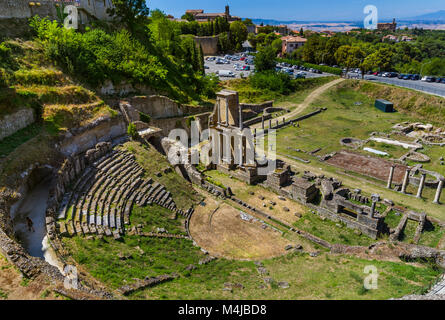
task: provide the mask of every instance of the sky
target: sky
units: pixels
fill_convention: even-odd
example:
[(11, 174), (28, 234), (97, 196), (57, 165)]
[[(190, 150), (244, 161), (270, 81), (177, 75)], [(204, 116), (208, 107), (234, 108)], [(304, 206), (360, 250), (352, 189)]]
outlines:
[(202, 9), (206, 12), (224, 12), (224, 8), (226, 4), (230, 5), (232, 15), (239, 16), (243, 18), (257, 18), (281, 20), (301, 20), (305, 21), (312, 20), (325, 21), (348, 20), (353, 20), (358, 21), (364, 19), (365, 15), (363, 12), (365, 5), (375, 5), (378, 9), (379, 19), (390, 19), (394, 18), (399, 19), (412, 17), (441, 10), (445, 10), (445, 0), (399, 0), (280, 0), (276, 1), (266, 0), (159, 0), (148, 0), (147, 2), (150, 9), (159, 9), (178, 18), (182, 16), (187, 9)]

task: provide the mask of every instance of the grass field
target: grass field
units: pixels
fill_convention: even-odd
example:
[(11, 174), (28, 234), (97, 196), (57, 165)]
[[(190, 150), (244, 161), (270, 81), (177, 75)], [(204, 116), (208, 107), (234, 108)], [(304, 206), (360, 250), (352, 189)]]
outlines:
[[(307, 254), (289, 254), (280, 258), (262, 261), (269, 274), (265, 276), (272, 278), (271, 285), (266, 285), (263, 279), (255, 269), (253, 262), (230, 261), (221, 259), (194, 270), (189, 277), (184, 277), (135, 294), (130, 298), (169, 299), (284, 299), (288, 300), (309, 299), (387, 299), (393, 297), (400, 297), (407, 294), (424, 292), (440, 273), (426, 266), (413, 266), (400, 263), (390, 262), (370, 261), (342, 255), (334, 256), (325, 253), (313, 259)], [(365, 277), (364, 268), (369, 265), (376, 266), (379, 274), (377, 290), (366, 290), (362, 284)], [(283, 289), (278, 286), (279, 281), (289, 283), (289, 288)], [(223, 290), (228, 284), (239, 285), (231, 290)]]
[[(333, 167), (326, 163), (319, 162), (317, 157), (305, 153), (321, 148), (317, 155), (325, 154), (348, 148), (341, 145), (340, 138), (350, 137), (365, 140), (374, 132), (381, 132), (390, 134), (393, 126), (398, 123), (406, 121), (414, 122), (429, 121), (427, 117), (401, 107), (398, 113), (384, 113), (373, 107), (374, 97), (352, 86), (347, 82), (343, 83), (327, 91), (308, 107), (304, 114), (325, 106), (327, 110), (313, 117), (300, 122), (299, 128), (291, 126), (278, 130), (277, 135), (277, 154), (301, 171), (308, 170), (336, 177), (343, 181), (345, 185), (351, 188), (358, 188), (373, 193), (377, 193), (402, 205), (417, 211), (424, 211), (437, 218), (445, 220), (445, 211), (442, 206), (431, 204), (435, 194), (434, 189), (424, 188), (424, 199), (417, 199), (413, 197), (407, 197), (391, 190), (385, 189), (386, 181), (381, 181)], [(444, 155), (444, 148), (436, 147), (427, 147), (422, 151), (432, 158), (432, 162), (423, 165), (427, 169), (435, 170), (444, 175), (444, 168), (440, 164), (439, 158)], [(391, 156), (383, 158), (398, 158), (407, 152), (405, 149), (370, 141), (366, 146), (388, 152)], [(304, 164), (288, 156), (298, 157), (312, 162), (309, 164)], [(373, 154), (362, 150), (354, 150), (368, 156)], [(408, 191), (412, 194), (416, 193), (415, 188), (410, 187)], [(443, 193), (440, 201), (445, 202), (445, 194)], [(407, 163), (411, 165), (415, 163)]]

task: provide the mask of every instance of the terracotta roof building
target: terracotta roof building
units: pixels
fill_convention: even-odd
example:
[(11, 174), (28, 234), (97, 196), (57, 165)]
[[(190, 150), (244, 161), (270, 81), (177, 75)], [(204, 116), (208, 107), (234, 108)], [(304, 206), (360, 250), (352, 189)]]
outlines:
[(282, 54), (290, 54), (297, 49), (301, 47), (306, 43), (307, 39), (299, 36), (286, 36), (281, 38), (282, 42)]
[(228, 22), (236, 21), (240, 21), (241, 19), (240, 17), (232, 16), (230, 14), (230, 7), (226, 5), (224, 13), (205, 13), (204, 10), (200, 9), (194, 10), (188, 10), (187, 9), (186, 14), (190, 14), (194, 16), (195, 20), (199, 22), (203, 22), (212, 21), (219, 17), (226, 18)]

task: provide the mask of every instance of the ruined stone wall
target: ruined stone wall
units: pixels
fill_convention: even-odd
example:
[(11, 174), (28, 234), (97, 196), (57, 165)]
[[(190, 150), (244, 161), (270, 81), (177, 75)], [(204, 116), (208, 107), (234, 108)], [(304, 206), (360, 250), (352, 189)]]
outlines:
[[(158, 128), (162, 130), (161, 134), (167, 137), (172, 130), (177, 128), (184, 129), (190, 136), (190, 129), (189, 122), (187, 118), (181, 117), (174, 117), (176, 118), (155, 119), (151, 119), (149, 125)], [(206, 113), (198, 116), (194, 116), (196, 121), (200, 120), (199, 121), (202, 130), (208, 129), (208, 120), (211, 113)]]
[(127, 99), (130, 105), (139, 111), (151, 116), (152, 118), (156, 119), (160, 119), (176, 117), (201, 113), (203, 112), (210, 111), (208, 108), (198, 107), (183, 105), (179, 104), (167, 97), (159, 95), (152, 95), (150, 96), (137, 96)]
[[(45, 0), (34, 1), (24, 0), (0, 0), (0, 19), (7, 18), (28, 18), (38, 14), (41, 17), (48, 17), (53, 19), (57, 19), (57, 15), (56, 4), (62, 2), (66, 5), (76, 5), (75, 1), (67, 1)], [(106, 9), (112, 6), (111, 0), (80, 0), (80, 4), (79, 7), (90, 15), (102, 20), (109, 19)]]
[(194, 40), (197, 46), (201, 46), (203, 51), (204, 55), (216, 55), (218, 52), (218, 48), (219, 36), (209, 36), (207, 37), (195, 37)]
[(112, 141), (114, 139), (121, 136), (126, 135), (127, 129), (122, 116), (118, 116), (116, 117), (112, 117), (102, 118), (84, 127), (70, 130), (65, 136), (65, 138), (59, 145), (61, 151), (63, 155), (67, 156), (84, 152), (93, 147), (100, 142)]
[(260, 104), (244, 103), (240, 103), (240, 107), (241, 107), (244, 109), (249, 109), (257, 113), (260, 113), (264, 111), (265, 109), (273, 107), (273, 101), (267, 101)]
[(35, 113), (33, 109), (29, 108), (24, 108), (16, 112), (8, 115), (7, 115), (0, 119), (0, 140), (1, 140), (13, 134), (19, 130), (24, 128), (31, 124), (35, 121)]

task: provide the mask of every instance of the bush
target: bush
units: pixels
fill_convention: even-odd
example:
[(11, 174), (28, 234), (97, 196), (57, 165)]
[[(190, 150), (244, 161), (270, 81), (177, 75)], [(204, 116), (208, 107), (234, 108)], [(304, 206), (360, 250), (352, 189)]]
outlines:
[(1, 68), (0, 69), (0, 88), (4, 88), (8, 86), (8, 78), (9, 78), (8, 74), (5, 69)]
[(289, 94), (292, 89), (292, 82), (290, 76), (286, 74), (282, 73), (278, 73), (274, 71), (267, 71), (265, 72), (259, 72), (254, 74), (249, 77), (249, 81), (250, 85), (254, 88), (271, 90), (281, 94)]
[[(199, 101), (202, 95), (213, 96), (213, 82), (202, 76), (203, 70), (203, 61), (201, 50), (197, 50), (192, 39), (184, 39), (183, 44), (181, 38), (163, 39), (157, 40), (152, 36), (150, 41), (133, 37), (128, 31), (124, 30), (108, 33), (101, 29), (89, 29), (82, 33), (62, 27), (55, 21), (33, 17), (31, 21), (31, 26), (37, 34), (45, 50), (45, 55), (51, 60), (55, 61), (68, 73), (77, 78), (86, 82), (92, 87), (96, 87), (110, 79), (115, 85), (123, 82), (147, 85), (181, 103), (186, 103), (193, 99)], [(162, 48), (166, 41), (171, 44), (172, 50), (166, 50)], [(189, 44), (184, 49), (184, 43)]]
[(293, 59), (287, 59), (279, 58), (281, 59), (276, 59), (280, 62), (285, 62), (293, 65), (297, 65), (304, 66), (304, 67), (317, 69), (323, 72), (328, 73), (329, 73), (340, 76), (342, 75), (342, 69), (340, 68), (335, 68), (328, 66), (322, 66), (315, 64), (307, 63), (299, 60)]
[(134, 123), (130, 123), (128, 126), (127, 131), (128, 135), (133, 139), (136, 139), (138, 136), (138, 132), (135, 124)]
[(144, 113), (140, 112), (139, 111), (140, 116), (140, 120), (145, 123), (149, 124), (151, 120), (151, 117), (148, 115)]
[(269, 46), (262, 48), (256, 55), (254, 61), (256, 71), (261, 72), (270, 70), (274, 70), (276, 66), (276, 53), (275, 49), (270, 46)]
[(36, 69), (26, 70), (20, 69), (14, 73), (14, 77), (16, 82), (23, 85), (47, 85), (51, 86), (58, 85), (63, 83), (63, 75), (61, 72), (52, 70), (44, 69)]

